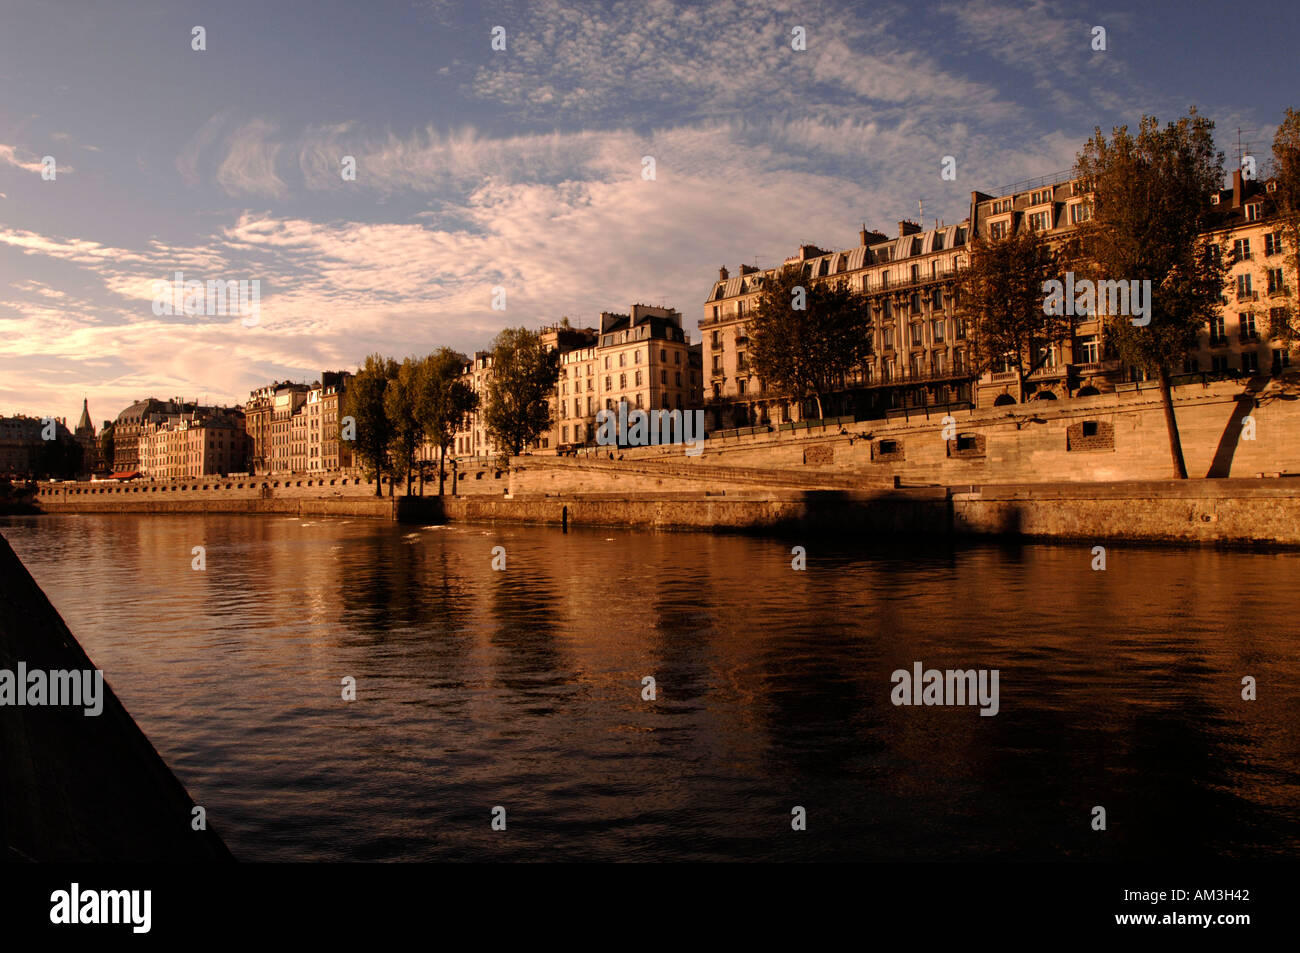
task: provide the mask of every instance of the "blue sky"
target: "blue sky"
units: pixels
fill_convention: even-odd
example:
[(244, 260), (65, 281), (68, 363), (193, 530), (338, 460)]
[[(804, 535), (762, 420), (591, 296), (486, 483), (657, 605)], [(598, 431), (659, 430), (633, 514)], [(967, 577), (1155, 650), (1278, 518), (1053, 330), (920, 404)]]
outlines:
[[(322, 368), (354, 367), (366, 353), (420, 354), (444, 344), (472, 352), (508, 324), (537, 327), (565, 316), (584, 323), (637, 301), (678, 307), (692, 333), (719, 265), (776, 264), (804, 240), (832, 248), (855, 245), (859, 223), (890, 232), (924, 200), (925, 221), (963, 219), (972, 192), (1066, 169), (1093, 127), (1134, 121), (1145, 112), (1172, 119), (1193, 103), (1217, 122), (1220, 147), (1234, 158), (1237, 129), (1261, 158), (1285, 106), (1300, 107), (1295, 50), (1300, 24), (1295, 5), (1005, 3), (557, 2), (84, 2), (6, 0), (0, 12), (0, 412), (76, 417), (85, 394), (97, 423), (148, 394), (236, 402), (270, 379), (314, 379)], [(261, 320), (248, 328), (235, 316), (155, 316), (152, 285), (179, 270), (188, 278), (261, 281)], [(956, 182), (939, 178), (942, 156), (957, 158)], [(1094, 25), (1106, 27), (1107, 51), (1090, 49)], [(356, 181), (341, 178), (342, 156), (356, 156)], [(807, 50), (791, 50), (792, 27), (805, 27)], [(193, 26), (206, 28), (206, 51), (191, 50)], [(491, 309), (493, 286), (506, 288), (506, 311)], [(491, 29), (505, 27), (506, 51), (491, 49)], [(55, 156), (56, 180), (42, 180), (40, 161)], [(655, 157), (656, 179), (641, 178), (643, 155)]]

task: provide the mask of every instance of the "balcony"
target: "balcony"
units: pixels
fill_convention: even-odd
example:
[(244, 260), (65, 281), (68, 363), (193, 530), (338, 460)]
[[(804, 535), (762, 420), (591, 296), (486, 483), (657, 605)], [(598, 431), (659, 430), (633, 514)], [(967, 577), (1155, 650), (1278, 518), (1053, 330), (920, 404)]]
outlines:
[(1259, 293), (1256, 291), (1238, 291), (1236, 297), (1236, 301), (1240, 302), (1249, 301), (1257, 301), (1259, 298)]

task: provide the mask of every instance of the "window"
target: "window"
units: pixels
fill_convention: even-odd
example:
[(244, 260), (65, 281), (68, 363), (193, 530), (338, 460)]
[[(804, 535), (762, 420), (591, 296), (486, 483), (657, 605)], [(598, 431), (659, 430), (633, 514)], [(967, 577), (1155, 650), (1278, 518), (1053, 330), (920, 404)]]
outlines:
[(1252, 284), (1252, 277), (1250, 273), (1243, 273), (1236, 276), (1237, 298), (1239, 301), (1253, 299)]
[(635, 407), (642, 408), (643, 406), (643, 395), (639, 391), (636, 395)]
[(940, 343), (944, 341), (944, 322), (942, 319), (932, 320), (932, 340), (936, 343)]
[(660, 352), (660, 361), (666, 364), (667, 360), (667, 354), (666, 349), (661, 348), (659, 354)]
[(1052, 200), (1052, 189), (1049, 188), (1033, 192), (1031, 196), (1031, 205), (1036, 205), (1048, 203)]
[(1210, 329), (1210, 347), (1220, 347), (1226, 345), (1226, 334), (1224, 318), (1220, 315), (1216, 315), (1211, 318), (1209, 323)]
[(743, 300), (739, 300), (736, 305), (736, 316), (743, 316), (746, 310), (745, 306), (746, 302)]
[(1283, 278), (1283, 270), (1280, 268), (1271, 268), (1267, 270), (1267, 282), (1268, 294), (1272, 295), (1284, 293)]
[(945, 354), (941, 351), (936, 351), (931, 353), (931, 370), (934, 375), (943, 375), (945, 371)]
[(606, 393), (612, 391), (612, 380), (611, 376), (606, 376), (604, 380), (604, 389)]
[(1051, 212), (1034, 212), (1030, 217), (1030, 226), (1033, 231), (1045, 231), (1050, 229), (1052, 216)]
[(681, 372), (675, 372), (675, 385), (678, 387), (682, 386)]
[(720, 310), (719, 306), (713, 306), (711, 310), (711, 315), (714, 320), (718, 319)]
[(911, 282), (915, 283), (920, 280), (920, 265), (915, 264), (912, 265), (910, 270), (911, 278)]
[(1082, 337), (1079, 340), (1079, 352), (1082, 364), (1095, 364), (1099, 362), (1099, 344), (1098, 339), (1095, 335)]
[(931, 290), (930, 294), (931, 308), (936, 311), (943, 309), (942, 297), (942, 288), (936, 287)]
[(999, 222), (995, 222), (990, 225), (989, 232), (990, 239), (995, 240), (999, 240), (1003, 239), (1007, 236), (1008, 228), (1008, 223), (1004, 221)]
[(910, 342), (913, 347), (922, 346), (924, 342), (923, 337), (923, 325), (919, 322), (915, 322), (910, 325)]
[(634, 363), (639, 365), (642, 361), (641, 360), (642, 356), (642, 352), (638, 350), (634, 354)]
[(1285, 307), (1270, 308), (1269, 314), (1271, 327), (1276, 329), (1280, 328), (1289, 323), (1289, 309)]
[(563, 425), (561, 429), (562, 442), (568, 443), (569, 436), (569, 429), (567, 425)]
[(1217, 244), (1211, 244), (1209, 247), (1210, 256), (1215, 265), (1221, 265), (1222, 261), (1222, 248)]
[(573, 417), (581, 417), (581, 398), (576, 398), (575, 396), (573, 403)]
[(738, 370), (744, 370), (747, 368), (746, 357), (746, 352), (737, 352), (737, 366)]
[(635, 371), (635, 386), (640, 387), (642, 384), (642, 374), (640, 370)]
[(722, 370), (722, 360), (720, 355), (713, 355), (713, 373), (720, 373)]
[(954, 330), (954, 337), (958, 340), (964, 340), (966, 336), (966, 332), (964, 320), (960, 318), (953, 318)]
[(1245, 219), (1248, 221), (1258, 221), (1261, 216), (1261, 203), (1252, 203), (1245, 206)]
[(911, 314), (920, 314), (922, 309), (921, 301), (921, 297), (919, 293), (914, 293), (909, 296), (909, 309)]
[(1274, 232), (1272, 233), (1266, 233), (1264, 237), (1265, 245), (1264, 255), (1269, 256), (1282, 253), (1282, 232)]
[(953, 352), (953, 371), (956, 373), (965, 373), (965, 355), (963, 349), (955, 349)]
[(1254, 315), (1249, 313), (1239, 313), (1238, 316), (1240, 340), (1243, 342), (1255, 340), (1257, 339), (1256, 327)]
[(674, 363), (680, 365), (681, 351), (674, 351)]
[(743, 395), (746, 393), (747, 380), (743, 378), (739, 378), (737, 384), (738, 394)]
[(661, 370), (661, 384), (667, 385), (667, 370)]
[(720, 332), (716, 330), (712, 332), (712, 345), (713, 349), (719, 349), (722, 347), (721, 336)]
[(1258, 373), (1258, 353), (1255, 351), (1246, 351), (1241, 354), (1243, 371), (1254, 373)]
[(1098, 434), (1098, 421), (1082, 421), (1082, 437), (1096, 437)]
[(626, 352), (621, 352), (618, 356), (618, 365), (622, 367), (626, 366)]
[(1183, 372), (1189, 374), (1199, 373), (1199, 359), (1194, 355), (1187, 355), (1184, 360), (1183, 365)]
[(607, 355), (604, 359), (604, 368), (608, 370), (611, 368), (611, 357)]
[(1246, 238), (1235, 240), (1233, 246), (1234, 252), (1233, 256), (1234, 262), (1238, 262), (1251, 259), (1250, 240)]
[(1272, 353), (1273, 359), (1273, 366), (1275, 374), (1282, 369), (1289, 367), (1290, 362), (1289, 357), (1289, 349), (1284, 348), (1282, 349), (1274, 349)]
[(627, 389), (627, 375), (623, 373), (619, 375), (619, 390), (622, 391)]
[(880, 273), (880, 288), (884, 289), (889, 287), (889, 272), (887, 268)]
[(883, 320), (888, 320), (892, 319), (892, 308), (890, 298), (884, 298), (881, 303), (881, 316)]
[(1070, 223), (1075, 226), (1091, 219), (1091, 207), (1083, 203), (1078, 203), (1070, 206)]
[(1229, 368), (1227, 355), (1215, 355), (1211, 357), (1212, 371), (1217, 373), (1226, 372)]

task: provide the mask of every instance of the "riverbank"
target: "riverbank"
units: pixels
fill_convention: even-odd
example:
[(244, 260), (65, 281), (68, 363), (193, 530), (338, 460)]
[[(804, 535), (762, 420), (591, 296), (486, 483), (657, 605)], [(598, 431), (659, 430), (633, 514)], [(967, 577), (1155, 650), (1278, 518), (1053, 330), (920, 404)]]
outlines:
[(66, 484), (36, 498), (43, 512), (154, 513), (240, 513), (373, 518), (401, 522), (506, 522), (780, 534), (837, 533), (914, 534), (932, 536), (981, 536), (1091, 541), (1126, 540), (1224, 546), (1300, 546), (1300, 481), (1286, 478), (1219, 479), (1085, 483), (1039, 483), (847, 489), (730, 488), (721, 490), (645, 490), (639, 477), (635, 486), (619, 492), (571, 492), (382, 497), (363, 495), (309, 496), (296, 486), (293, 493), (276, 495), (266, 489), (197, 486), (182, 493), (149, 487), (113, 487), (85, 494)]
[[(97, 699), (98, 714), (88, 715), (85, 706), (19, 705), (9, 698), (0, 710), (0, 832), (7, 861), (49, 862), (148, 861), (190, 862), (234, 860), (215, 831), (192, 829), (193, 800), (104, 681)], [(94, 665), (4, 537), (0, 537), (0, 645), (0, 671), (28, 673), (91, 672)], [(29, 699), (34, 698), (24, 684), (16, 686)], [(54, 692), (53, 674), (47, 689)]]

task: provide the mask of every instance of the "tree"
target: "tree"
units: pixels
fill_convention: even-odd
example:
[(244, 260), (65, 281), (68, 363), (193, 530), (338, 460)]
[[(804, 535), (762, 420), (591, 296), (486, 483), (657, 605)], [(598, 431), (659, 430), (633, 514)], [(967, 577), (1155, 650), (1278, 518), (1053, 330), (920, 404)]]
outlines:
[(486, 432), (502, 457), (518, 455), (551, 427), (549, 400), (559, 376), (560, 358), (558, 351), (545, 349), (539, 334), (524, 328), (508, 328), (499, 333), (493, 343), (484, 417)]
[(384, 409), (390, 426), (392, 459), (399, 475), (404, 470), (406, 479), (406, 494), (410, 496), (414, 456), (423, 439), (423, 429), (417, 414), (417, 398), (421, 369), (419, 361), (406, 357), (397, 369), (397, 373), (389, 380), (384, 395)]
[(1197, 345), (1201, 330), (1221, 307), (1226, 272), (1209, 245), (1198, 237), (1210, 222), (1210, 197), (1218, 192), (1224, 179), (1223, 154), (1214, 150), (1212, 122), (1191, 109), (1187, 115), (1161, 128), (1155, 117), (1143, 116), (1135, 136), (1124, 125), (1114, 129), (1109, 141), (1098, 128), (1077, 158), (1074, 173), (1091, 186), (1092, 218), (1082, 228), (1085, 268), (1094, 280), (1150, 281), (1149, 313), (1138, 323), (1125, 315), (1101, 314), (1104, 337), (1126, 364), (1158, 376), (1175, 478), (1186, 479), (1187, 472), (1171, 396), (1170, 369)]
[(1275, 206), (1274, 210), (1278, 229), (1282, 233), (1287, 265), (1292, 277), (1290, 288), (1274, 295), (1272, 300), (1282, 302), (1270, 309), (1269, 335), (1291, 345), (1300, 335), (1295, 323), (1300, 314), (1300, 112), (1287, 107), (1283, 120), (1276, 131), (1272, 146), (1273, 160), (1272, 175), (1276, 179)]
[(376, 496), (382, 496), (381, 479), (384, 474), (391, 474), (392, 470), (389, 453), (393, 435), (385, 405), (385, 395), (389, 381), (397, 375), (398, 367), (395, 361), (374, 353), (368, 357), (351, 380), (344, 396), (344, 416), (352, 416), (355, 424), (355, 455), (362, 463), (368, 477), (374, 477)]
[(758, 300), (744, 322), (749, 340), (747, 351), (754, 370), (768, 385), (799, 400), (815, 399), (819, 417), (824, 417), (824, 397), (844, 386), (845, 376), (862, 365), (871, 355), (871, 326), (869, 305), (865, 297), (849, 290), (844, 283), (815, 282), (806, 277), (799, 265), (788, 265), (763, 279)]
[(465, 417), (479, 407), (479, 397), (462, 378), (462, 371), (467, 360), (465, 356), (443, 346), (421, 362), (421, 372), (417, 392), (416, 411), (427, 439), (438, 449), (439, 496), (444, 495), (445, 479), (445, 455)]
[(1047, 345), (1059, 340), (1072, 330), (1065, 308), (1049, 308), (1045, 300), (1045, 283), (1059, 276), (1058, 260), (1038, 232), (1024, 225), (1001, 239), (986, 240), (977, 235), (971, 244), (969, 265), (960, 272), (954, 315), (966, 324), (970, 345), (971, 368), (976, 375), (995, 370), (1015, 370), (1017, 377), (1017, 403), (1025, 402), (1024, 379), (1046, 359)]

